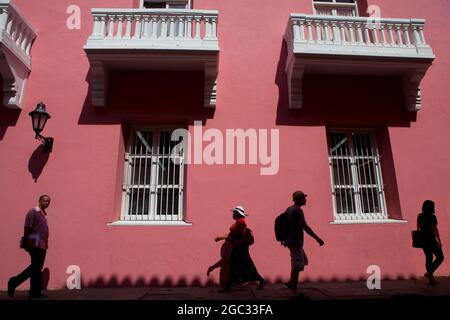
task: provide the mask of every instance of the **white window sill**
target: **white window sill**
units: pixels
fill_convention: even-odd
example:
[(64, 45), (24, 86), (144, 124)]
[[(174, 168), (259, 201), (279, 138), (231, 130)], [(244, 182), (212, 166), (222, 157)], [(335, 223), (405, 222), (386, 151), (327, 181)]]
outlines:
[(408, 223), (408, 221), (406, 220), (388, 219), (368, 220), (358, 219), (354, 219), (356, 220), (338, 220), (330, 222), (330, 224), (334, 225), (334, 224), (338, 225), (343, 224), (401, 224)]
[(113, 222), (107, 223), (108, 226), (191, 226), (192, 224), (193, 223), (182, 221), (117, 221)]

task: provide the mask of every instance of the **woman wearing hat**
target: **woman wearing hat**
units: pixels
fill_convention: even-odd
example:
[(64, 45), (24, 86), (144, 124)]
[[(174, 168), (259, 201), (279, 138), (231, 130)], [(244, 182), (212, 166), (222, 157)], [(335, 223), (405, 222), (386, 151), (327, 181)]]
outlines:
[(237, 206), (232, 210), (233, 214), (234, 224), (230, 227), (230, 231), (227, 235), (215, 238), (216, 242), (224, 240), (232, 244), (233, 248), (231, 254), (229, 263), (230, 267), (228, 278), (226, 283), (225, 290), (230, 290), (232, 284), (239, 284), (252, 281), (259, 281), (259, 286), (257, 287), (261, 289), (264, 287), (265, 281), (258, 272), (251, 258), (249, 251), (249, 247), (253, 242), (253, 237), (249, 228), (247, 228), (245, 217), (247, 216), (243, 207)]

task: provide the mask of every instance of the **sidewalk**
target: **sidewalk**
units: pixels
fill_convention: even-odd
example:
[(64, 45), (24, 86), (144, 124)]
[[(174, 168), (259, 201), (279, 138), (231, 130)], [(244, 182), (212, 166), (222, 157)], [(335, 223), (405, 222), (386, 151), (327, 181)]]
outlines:
[[(222, 292), (221, 287), (156, 287), (124, 288), (86, 288), (79, 290), (50, 290), (42, 292), (49, 297), (43, 300), (287, 300), (298, 299), (282, 284), (268, 284), (261, 290), (257, 289), (257, 284), (251, 284), (233, 287), (231, 292)], [(435, 286), (430, 286), (425, 279), (409, 280), (382, 280), (381, 289), (369, 290), (365, 281), (343, 282), (312, 282), (300, 283), (299, 292), (304, 294), (311, 300), (363, 300), (382, 299), (439, 298), (450, 299), (450, 277), (438, 277), (440, 284)], [(17, 291), (13, 300), (28, 300), (28, 291)], [(5, 291), (0, 291), (0, 300), (10, 300)]]

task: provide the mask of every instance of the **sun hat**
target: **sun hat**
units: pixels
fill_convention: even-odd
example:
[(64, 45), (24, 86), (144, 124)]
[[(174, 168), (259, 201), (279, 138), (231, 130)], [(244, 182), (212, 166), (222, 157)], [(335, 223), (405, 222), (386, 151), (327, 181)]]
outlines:
[(243, 217), (248, 216), (248, 214), (245, 214), (245, 209), (241, 206), (236, 206), (235, 208), (231, 210), (234, 213), (236, 213), (242, 216)]

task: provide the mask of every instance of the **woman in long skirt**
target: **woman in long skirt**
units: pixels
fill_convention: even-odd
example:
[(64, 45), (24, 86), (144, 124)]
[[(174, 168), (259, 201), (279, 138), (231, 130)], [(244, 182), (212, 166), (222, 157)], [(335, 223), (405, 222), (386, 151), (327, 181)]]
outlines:
[(265, 285), (265, 281), (258, 272), (249, 252), (249, 247), (253, 242), (253, 236), (250, 229), (247, 227), (245, 219), (246, 215), (243, 207), (237, 206), (232, 210), (235, 223), (230, 227), (230, 231), (227, 235), (215, 238), (216, 243), (218, 241), (224, 240), (232, 244), (232, 250), (230, 258), (229, 267), (230, 267), (228, 277), (225, 288), (228, 292), (233, 284), (241, 284), (246, 282), (259, 281), (258, 289), (262, 289)]

